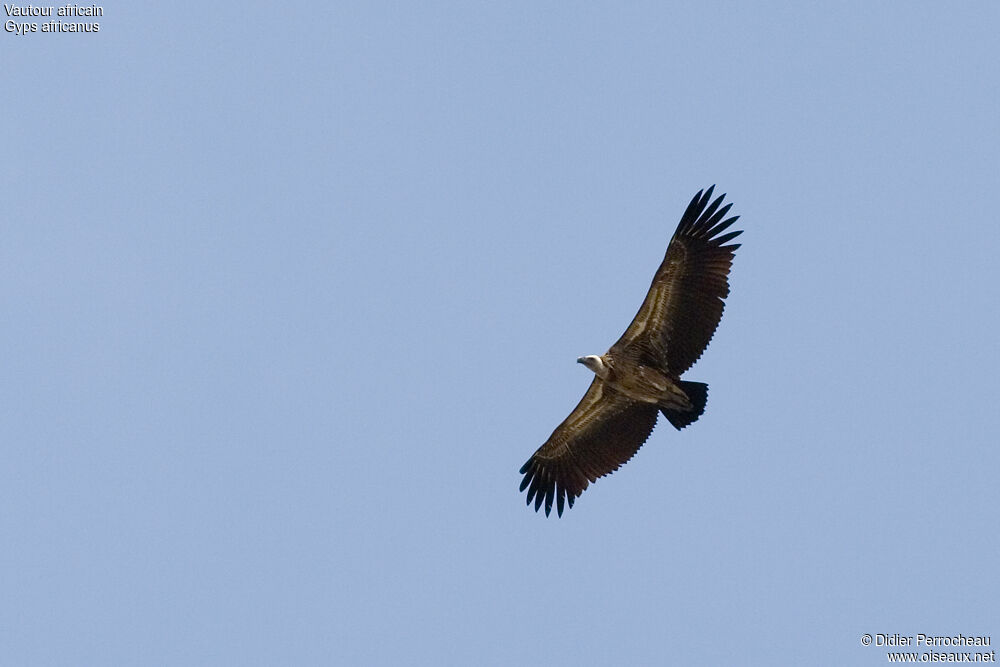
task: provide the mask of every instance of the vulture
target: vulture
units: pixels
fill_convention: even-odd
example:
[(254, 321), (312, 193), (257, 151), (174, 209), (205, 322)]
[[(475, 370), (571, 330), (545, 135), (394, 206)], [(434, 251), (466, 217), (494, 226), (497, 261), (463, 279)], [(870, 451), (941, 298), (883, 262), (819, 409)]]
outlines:
[(676, 228), (642, 305), (620, 339), (603, 355), (587, 355), (576, 360), (594, 372), (594, 380), (578, 405), (522, 467), (520, 491), (527, 491), (527, 504), (534, 502), (536, 513), (543, 504), (548, 517), (554, 503), (561, 518), (565, 505), (571, 507), (591, 482), (616, 470), (634, 456), (651, 434), (660, 413), (679, 431), (697, 420), (705, 410), (709, 385), (680, 378), (703, 354), (720, 321), (729, 291), (728, 276), (738, 244), (729, 243), (743, 231), (726, 231), (740, 216), (726, 217), (733, 204), (722, 205), (725, 193), (712, 201), (714, 186), (695, 194)]

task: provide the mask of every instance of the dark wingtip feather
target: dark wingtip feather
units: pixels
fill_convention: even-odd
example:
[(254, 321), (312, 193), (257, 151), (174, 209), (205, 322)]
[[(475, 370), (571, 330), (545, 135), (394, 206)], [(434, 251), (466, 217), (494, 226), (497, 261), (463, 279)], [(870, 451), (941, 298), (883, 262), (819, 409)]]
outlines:
[(711, 199), (716, 186), (715, 184), (704, 190), (699, 190), (697, 194), (691, 200), (682, 217), (675, 234), (683, 234), (688, 232), (693, 228), (701, 226), (704, 222), (704, 218), (711, 215), (725, 196), (723, 195), (712, 205), (711, 210), (706, 217), (705, 212), (706, 207)]
[(524, 474), (528, 472), (529, 468), (531, 467), (534, 460), (534, 456), (530, 457), (522, 466), (519, 471), (520, 474)]
[(711, 218), (715, 215), (716, 211), (721, 204), (725, 196), (725, 193), (714, 200), (707, 208), (703, 210), (699, 217), (699, 226), (701, 227), (709, 225)]
[(545, 489), (540, 487), (535, 497), (535, 511), (537, 512), (540, 508), (544, 500), (546, 493)]
[(526, 475), (523, 479), (519, 487), (519, 492), (523, 492), (531, 481), (531, 477), (530, 477)]
[(722, 220), (732, 207), (734, 203), (730, 202), (714, 213), (709, 218), (706, 222), (705, 225), (708, 230), (706, 233), (710, 235), (715, 231), (717, 223)]
[(700, 209), (700, 204), (703, 191), (699, 191), (692, 199), (689, 203), (682, 217), (675, 234), (683, 233), (697, 218), (698, 212)]
[(522, 492), (527, 488), (534, 476), (534, 471), (531, 467), (531, 459), (520, 469), (520, 473), (524, 475), (524, 477), (520, 484), (519, 491)]
[(721, 246), (727, 242), (738, 236), (743, 233), (742, 230), (737, 230), (720, 236), (713, 240), (713, 243), (719, 246)]
[[(718, 234), (726, 229), (739, 219), (740, 216), (734, 216), (716, 224), (707, 231), (706, 236), (710, 238)], [(728, 204), (724, 209), (717, 214), (714, 218), (716, 222), (722, 218), (725, 214), (726, 210), (732, 206), (732, 204)]]
[(527, 488), (526, 505), (530, 507), (533, 503), (536, 513), (544, 506), (545, 515), (549, 517), (555, 504), (557, 516), (561, 517), (567, 505), (571, 508), (575, 499), (571, 492), (564, 487), (552, 477), (552, 472), (538, 467), (531, 459), (520, 469), (524, 476), (518, 488), (522, 493)]
[(710, 202), (715, 186), (715, 184), (704, 191), (699, 191), (685, 212), (675, 232), (675, 236), (683, 236), (699, 239), (715, 247), (720, 246), (742, 232), (742, 230), (722, 236), (718, 236), (741, 217), (735, 216), (723, 220), (734, 204), (730, 203), (721, 206), (727, 194), (724, 193)]
[(530, 504), (532, 500), (540, 490), (540, 477), (537, 473), (537, 471), (534, 472), (527, 494), (527, 503)]

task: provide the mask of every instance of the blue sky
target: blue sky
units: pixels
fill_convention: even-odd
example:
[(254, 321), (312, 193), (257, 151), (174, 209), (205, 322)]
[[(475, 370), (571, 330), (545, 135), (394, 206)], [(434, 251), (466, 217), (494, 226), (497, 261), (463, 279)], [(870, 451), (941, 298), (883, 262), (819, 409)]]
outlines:
[[(0, 531), (0, 643), (6, 664), (126, 664), (883, 664), (885, 649), (860, 646), (862, 633), (1000, 635), (998, 450), (1000, 377), (996, 191), (1000, 181), (1000, 85), (996, 3), (697, 4), (635, 3), (185, 3), (106, 5), (97, 35), (0, 35), (3, 89), (0, 374)], [(517, 469), (579, 400), (591, 378), (575, 357), (605, 352), (633, 317), (682, 211), (694, 192), (713, 183), (729, 195), (743, 230), (725, 317), (707, 353), (686, 377), (712, 386), (706, 415), (682, 433), (660, 424), (632, 463), (593, 485), (559, 521), (526, 509)]]

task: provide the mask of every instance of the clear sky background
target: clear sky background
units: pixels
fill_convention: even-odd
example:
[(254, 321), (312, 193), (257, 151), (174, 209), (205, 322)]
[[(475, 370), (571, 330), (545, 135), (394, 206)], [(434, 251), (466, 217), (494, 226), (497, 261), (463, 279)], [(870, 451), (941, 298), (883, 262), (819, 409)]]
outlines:
[[(176, 3), (105, 3), (99, 34), (0, 34), (2, 233), (0, 237), (0, 663), (14, 665), (399, 664), (884, 664), (885, 649), (860, 645), (863, 633), (989, 634), (1000, 644), (1000, 336), (998, 187), (1000, 183), (1000, 6), (996, 3), (753, 3)], [(682, 433), (661, 423), (633, 462), (590, 488), (561, 520), (525, 508), (518, 468), (577, 403), (592, 377), (575, 357), (605, 352), (634, 316), (681, 213), (695, 191), (714, 183), (730, 197), (743, 230), (725, 316), (708, 352), (686, 377), (712, 386), (706, 414)]]

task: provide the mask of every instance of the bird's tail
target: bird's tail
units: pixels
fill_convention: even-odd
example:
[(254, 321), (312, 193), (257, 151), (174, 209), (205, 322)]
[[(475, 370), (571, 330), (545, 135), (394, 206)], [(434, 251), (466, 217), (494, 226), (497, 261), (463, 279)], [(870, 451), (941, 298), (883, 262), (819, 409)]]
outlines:
[(678, 409), (674, 406), (668, 407), (659, 407), (662, 413), (676, 429), (680, 430), (697, 420), (703, 413), (706, 406), (708, 391), (708, 384), (681, 380), (677, 383), (687, 396), (691, 404), (691, 409)]

